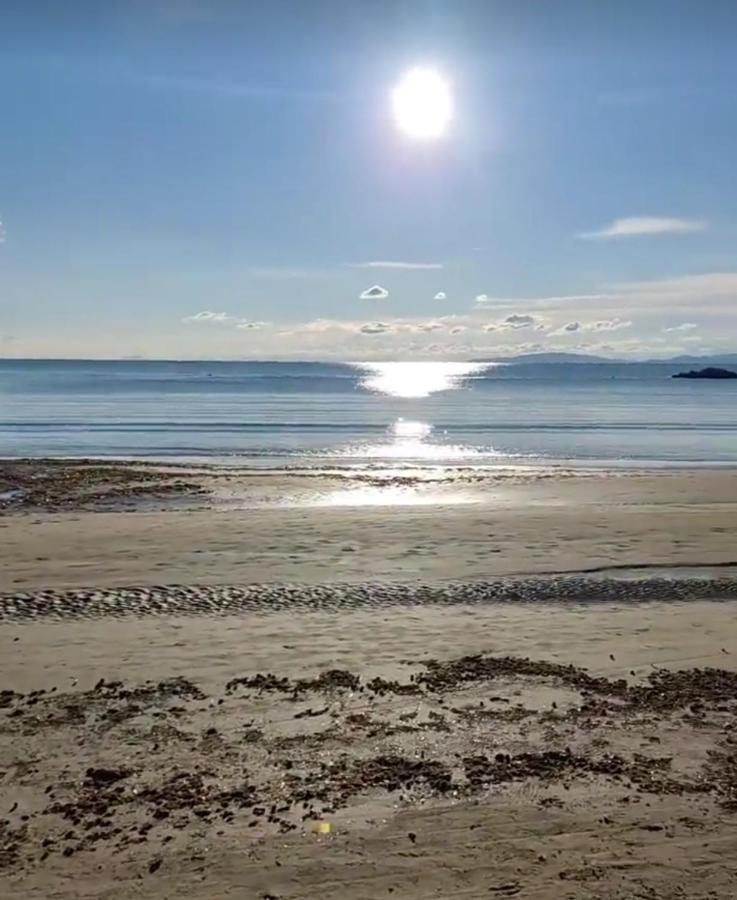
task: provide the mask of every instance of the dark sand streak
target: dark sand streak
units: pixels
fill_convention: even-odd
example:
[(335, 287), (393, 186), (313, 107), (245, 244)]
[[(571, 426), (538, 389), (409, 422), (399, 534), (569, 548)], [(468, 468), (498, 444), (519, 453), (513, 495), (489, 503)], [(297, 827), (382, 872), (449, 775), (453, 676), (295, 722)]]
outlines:
[(49, 617), (63, 619), (158, 615), (177, 616), (294, 610), (345, 610), (440, 605), (445, 606), (495, 604), (568, 603), (572, 604), (625, 603), (633, 604), (654, 601), (737, 600), (737, 578), (653, 577), (644, 579), (589, 578), (582, 576), (504, 578), (484, 582), (411, 584), (378, 582), (311, 585), (279, 584), (232, 585), (164, 585), (84, 590), (0, 593), (0, 621), (26, 621)]

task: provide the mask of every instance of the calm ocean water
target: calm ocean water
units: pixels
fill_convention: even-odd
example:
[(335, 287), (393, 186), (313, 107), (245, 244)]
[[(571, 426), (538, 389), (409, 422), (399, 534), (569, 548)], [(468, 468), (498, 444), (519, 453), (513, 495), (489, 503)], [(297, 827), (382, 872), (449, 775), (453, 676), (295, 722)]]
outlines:
[(104, 456), (191, 459), (262, 465), (298, 465), (451, 463), (477, 465), (563, 461), (583, 464), (656, 465), (737, 463), (737, 382), (672, 380), (676, 367), (665, 364), (535, 364), (483, 365), (456, 363), (339, 364), (262, 362), (30, 361), (0, 360), (0, 456)]

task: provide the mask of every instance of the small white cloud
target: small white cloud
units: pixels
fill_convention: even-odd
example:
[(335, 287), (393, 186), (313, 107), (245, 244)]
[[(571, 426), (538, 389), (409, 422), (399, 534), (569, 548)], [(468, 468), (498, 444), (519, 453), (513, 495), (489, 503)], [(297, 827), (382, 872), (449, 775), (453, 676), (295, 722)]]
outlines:
[(303, 335), (301, 334), (315, 335), (326, 334), (333, 331), (354, 334), (358, 331), (358, 326), (353, 322), (341, 320), (323, 319), (318, 319), (307, 322), (296, 324), (278, 333), (282, 336)]
[(388, 290), (378, 285), (373, 285), (373, 286), (365, 290), (359, 295), (359, 299), (366, 300), (377, 300), (386, 299), (390, 296)]
[(489, 323), (484, 326), (483, 330), (488, 333), (491, 332), (498, 330), (498, 328), (497, 324), (493, 323)]
[(371, 323), (366, 323), (360, 326), (359, 333), (366, 335), (371, 335), (384, 334), (392, 331), (391, 325), (381, 322), (375, 322)]
[(264, 327), (268, 326), (269, 323), (261, 321), (252, 321), (242, 320), (235, 326), (239, 329), (244, 330), (259, 330)]
[(435, 295), (433, 299), (437, 301), (447, 300), (447, 296), (444, 291), (440, 291), (435, 294)]
[(550, 336), (555, 336), (573, 334), (583, 331), (584, 327), (582, 323), (578, 321), (571, 321), (560, 326), (549, 333)]
[(587, 326), (583, 326), (583, 330), (596, 332), (609, 331), (615, 331), (631, 327), (633, 323), (629, 320), (624, 320), (617, 318), (607, 320), (602, 320), (594, 322)]
[(490, 299), (488, 295), (484, 293), (475, 296), (475, 302), (481, 304), (489, 303)]
[(422, 332), (430, 332), (444, 330), (445, 326), (443, 322), (435, 321), (424, 322), (418, 323), (414, 326), (414, 330)]
[(443, 268), (443, 263), (417, 262), (382, 260), (350, 264), (355, 268), (378, 269), (394, 269), (417, 270), (438, 270)]
[(505, 318), (501, 324), (501, 327), (515, 329), (532, 327), (538, 322), (534, 316), (527, 314), (511, 314)]
[(0, 220), (0, 244), (4, 243), (6, 238), (6, 231), (2, 220)]
[(549, 332), (549, 336), (558, 336), (570, 334), (593, 333), (615, 331), (631, 327), (632, 323), (630, 320), (625, 320), (618, 318), (588, 322), (572, 321), (560, 326), (554, 330)]
[(205, 310), (184, 318), (182, 321), (186, 323), (211, 322), (216, 322), (220, 323), (229, 321), (231, 320), (231, 316), (224, 312), (216, 312), (208, 310)]
[(692, 331), (698, 327), (697, 323), (685, 322), (678, 325), (663, 328), (663, 331), (667, 333), (675, 333)]
[(628, 217), (615, 220), (610, 224), (599, 230), (578, 234), (580, 238), (594, 240), (666, 234), (679, 234), (697, 232), (705, 230), (708, 224), (704, 221), (676, 218), (646, 216), (639, 217)]

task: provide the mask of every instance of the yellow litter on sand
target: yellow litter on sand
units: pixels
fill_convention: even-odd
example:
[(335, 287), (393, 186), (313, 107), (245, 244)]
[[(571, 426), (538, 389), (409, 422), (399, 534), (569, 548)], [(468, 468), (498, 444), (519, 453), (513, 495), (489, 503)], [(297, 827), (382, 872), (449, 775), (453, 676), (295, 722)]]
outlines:
[(316, 826), (316, 832), (320, 834), (330, 834), (332, 830), (332, 825), (328, 822), (319, 822)]

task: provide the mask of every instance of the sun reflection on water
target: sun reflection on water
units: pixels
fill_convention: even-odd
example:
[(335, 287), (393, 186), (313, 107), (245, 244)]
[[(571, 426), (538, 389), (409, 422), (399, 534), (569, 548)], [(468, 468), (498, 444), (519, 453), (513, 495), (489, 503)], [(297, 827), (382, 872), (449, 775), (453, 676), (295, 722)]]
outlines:
[(493, 451), (449, 443), (441, 440), (432, 440), (433, 428), (429, 423), (398, 418), (387, 430), (385, 440), (370, 444), (354, 444), (340, 448), (335, 455), (348, 458), (369, 460), (440, 461), (462, 460), (493, 454)]
[(448, 362), (402, 362), (359, 363), (355, 365), (366, 372), (360, 384), (364, 389), (398, 398), (422, 398), (438, 392), (452, 390), (462, 387), (465, 379), (489, 368), (490, 363)]

